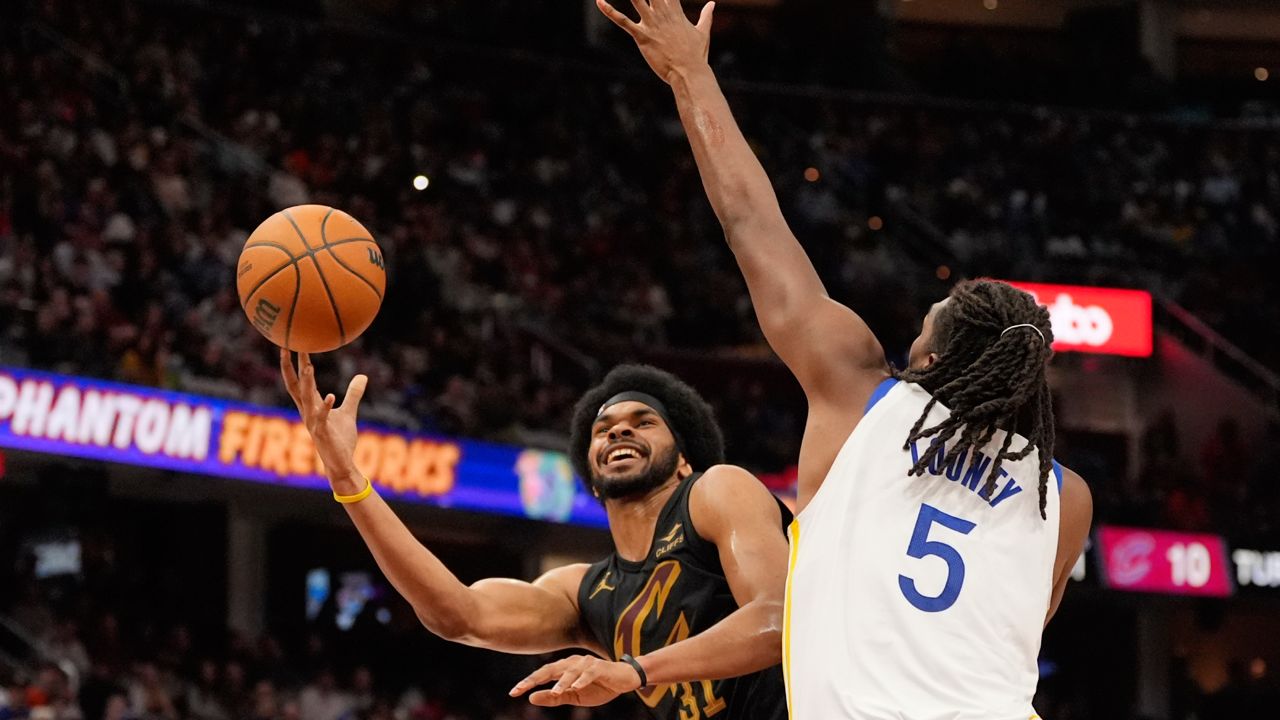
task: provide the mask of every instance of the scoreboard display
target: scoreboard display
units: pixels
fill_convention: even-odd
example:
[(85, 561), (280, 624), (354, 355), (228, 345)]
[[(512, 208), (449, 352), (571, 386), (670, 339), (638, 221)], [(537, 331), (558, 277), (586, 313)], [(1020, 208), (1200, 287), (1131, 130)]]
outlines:
[(1101, 526), (1097, 532), (1097, 543), (1103, 583), (1112, 589), (1142, 592), (1214, 597), (1230, 597), (1234, 592), (1225, 541), (1217, 535), (1107, 526)]

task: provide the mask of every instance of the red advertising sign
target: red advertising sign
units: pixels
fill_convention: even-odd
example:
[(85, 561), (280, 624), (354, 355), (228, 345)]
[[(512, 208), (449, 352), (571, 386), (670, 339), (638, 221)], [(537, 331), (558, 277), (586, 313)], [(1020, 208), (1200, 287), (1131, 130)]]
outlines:
[(1032, 294), (1039, 303), (1048, 306), (1055, 339), (1053, 348), (1058, 351), (1074, 351), (1149, 358), (1153, 350), (1152, 299), (1150, 294), (1143, 291), (1017, 282), (1009, 283)]
[(1106, 526), (1101, 526), (1097, 532), (1104, 582), (1113, 589), (1183, 595), (1227, 597), (1233, 593), (1224, 540), (1220, 536)]

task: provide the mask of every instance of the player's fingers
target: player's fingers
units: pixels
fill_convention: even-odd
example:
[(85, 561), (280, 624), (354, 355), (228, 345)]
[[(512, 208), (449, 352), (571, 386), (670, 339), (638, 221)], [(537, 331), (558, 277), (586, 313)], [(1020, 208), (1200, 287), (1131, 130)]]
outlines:
[(596, 0), (596, 5), (601, 12), (616, 25), (625, 31), (634, 36), (638, 28), (637, 24), (610, 4), (608, 0)]
[(715, 2), (713, 1), (705, 4), (702, 9), (696, 25), (697, 29), (705, 33), (709, 32), (712, 25), (715, 6)]
[(300, 406), (305, 416), (312, 416), (318, 411), (321, 404), (321, 398), (318, 391), (315, 376), (315, 370), (308, 353), (300, 352), (298, 356), (298, 373), (299, 381), (297, 389)]
[(549, 690), (540, 690), (530, 695), (529, 700), (531, 704), (544, 707), (556, 707), (567, 703), (568, 701), (565, 695), (555, 695)]
[(344, 412), (348, 411), (353, 415), (357, 413), (368, 383), (368, 377), (362, 374), (358, 374), (352, 378), (343, 400), (341, 408)]
[(653, 10), (650, 5), (649, 0), (631, 0), (633, 6), (636, 10), (642, 22), (653, 17)]
[(311, 361), (308, 353), (302, 352), (298, 352), (298, 371), (300, 382), (300, 390), (305, 395), (314, 394), (318, 394), (315, 376), (315, 368)]
[(314, 385), (314, 367), (309, 357), (309, 353), (303, 352), (298, 352), (298, 359), (300, 376), (303, 381), (304, 385), (309, 381)]
[(544, 665), (517, 683), (510, 692), (513, 697), (522, 694), (531, 688), (554, 680), (569, 663), (569, 658)]
[(327, 419), (331, 410), (332, 410), (336, 401), (336, 397), (331, 393), (326, 395), (318, 409), (316, 414), (315, 421), (318, 424), (324, 423)]
[(583, 672), (583, 668), (580, 664), (566, 669), (560, 676), (559, 680), (549, 691), (554, 695), (560, 695), (565, 693), (571, 689), (573, 685)]
[(576, 691), (580, 690), (590, 685), (596, 681), (600, 675), (600, 670), (596, 664), (592, 664), (591, 666), (584, 669), (580, 676), (570, 685), (569, 690)]
[(298, 377), (295, 369), (293, 365), (291, 354), (289, 350), (282, 348), (280, 350), (280, 366), (286, 389), (293, 401), (301, 407), (298, 394)]

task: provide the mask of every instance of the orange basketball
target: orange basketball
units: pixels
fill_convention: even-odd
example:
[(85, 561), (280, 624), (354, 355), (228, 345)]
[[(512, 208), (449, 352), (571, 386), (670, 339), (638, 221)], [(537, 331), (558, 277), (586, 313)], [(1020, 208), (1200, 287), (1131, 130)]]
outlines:
[(354, 340), (371, 324), (381, 305), (386, 283), (383, 255), (367, 229), (344, 212), (322, 205), (300, 205), (283, 210), (266, 219), (248, 238), (237, 265), (237, 287), (241, 305), (253, 326), (274, 344), (294, 351), (315, 353), (336, 349)]

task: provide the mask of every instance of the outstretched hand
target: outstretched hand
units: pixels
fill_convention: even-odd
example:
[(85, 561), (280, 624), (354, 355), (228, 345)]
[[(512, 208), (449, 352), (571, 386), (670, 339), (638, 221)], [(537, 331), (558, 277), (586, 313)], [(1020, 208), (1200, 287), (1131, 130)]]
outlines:
[(677, 73), (708, 62), (710, 35), (715, 3), (710, 1), (703, 7), (696, 25), (689, 21), (679, 0), (630, 0), (640, 16), (640, 22), (636, 23), (612, 6), (608, 0), (596, 0), (597, 6), (605, 16), (632, 36), (648, 64), (661, 79), (670, 84)]
[[(342, 405), (335, 407), (336, 397), (331, 393), (321, 398), (317, 388), (314, 368), (307, 353), (298, 353), (299, 370), (295, 371), (290, 351), (282, 348), (280, 358), (282, 374), (286, 388), (301, 414), (331, 481), (337, 484), (359, 474), (353, 459), (357, 438), (356, 421), (359, 405), (367, 385), (367, 376), (358, 374), (351, 380)], [(335, 487), (336, 492), (347, 489)]]
[(632, 666), (624, 662), (611, 662), (594, 656), (578, 655), (545, 665), (518, 683), (510, 692), (511, 697), (519, 697), (534, 687), (555, 681), (553, 688), (536, 691), (528, 697), (532, 704), (547, 707), (566, 705), (593, 707), (607, 703), (624, 693), (638, 689), (640, 685), (639, 675)]

